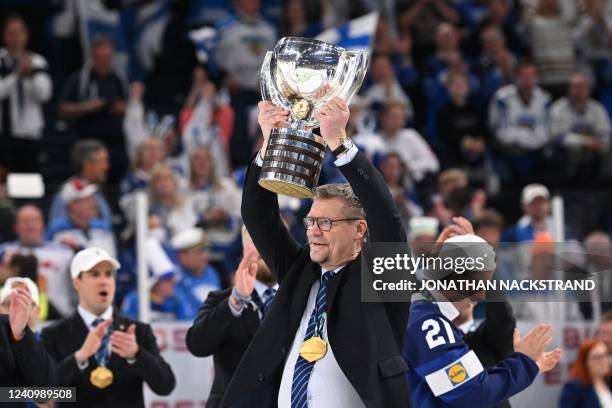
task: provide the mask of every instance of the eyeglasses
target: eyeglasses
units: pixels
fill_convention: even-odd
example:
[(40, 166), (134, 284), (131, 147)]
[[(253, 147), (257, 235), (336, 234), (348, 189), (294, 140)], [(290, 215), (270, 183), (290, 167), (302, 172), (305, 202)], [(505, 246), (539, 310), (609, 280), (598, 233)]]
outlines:
[(596, 353), (598, 354), (593, 354), (587, 357), (591, 360), (596, 360), (600, 361), (606, 359), (610, 359), (607, 353)]
[(334, 223), (337, 223), (347, 221), (351, 221), (360, 220), (363, 218), (351, 218), (332, 220), (333, 219), (324, 218), (304, 217), (303, 222), (305, 227), (308, 231), (316, 223), (319, 229), (323, 231), (330, 231)]

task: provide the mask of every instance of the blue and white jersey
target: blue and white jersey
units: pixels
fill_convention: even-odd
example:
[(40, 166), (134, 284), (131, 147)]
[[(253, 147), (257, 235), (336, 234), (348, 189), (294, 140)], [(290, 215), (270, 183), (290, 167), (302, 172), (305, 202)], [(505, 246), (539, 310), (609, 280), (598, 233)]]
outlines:
[(83, 248), (100, 247), (109, 253), (112, 257), (116, 257), (117, 252), (116, 248), (116, 244), (111, 224), (102, 218), (99, 218), (91, 220), (87, 229), (82, 229), (73, 224), (68, 217), (63, 217), (52, 221), (48, 227), (45, 236), (47, 240), (59, 243), (69, 242), (78, 245)]
[(549, 130), (549, 111), (551, 100), (550, 95), (539, 87), (535, 88), (529, 101), (525, 102), (521, 99), (516, 85), (508, 85), (496, 91), (491, 100), (489, 108), (489, 126), (498, 141), (505, 146), (512, 146), (522, 149), (532, 151), (540, 149), (551, 141)]
[(120, 185), (120, 193), (122, 196), (125, 195), (130, 194), (136, 191), (145, 190), (148, 188), (149, 180), (149, 175), (143, 171), (138, 169), (138, 170), (131, 171), (121, 180)]
[[(186, 309), (175, 295), (163, 300), (162, 303), (151, 301), (150, 306), (151, 321), (162, 321), (185, 320), (184, 309)], [(137, 290), (134, 290), (126, 295), (122, 303), (121, 311), (124, 316), (132, 319), (137, 320), (139, 311), (138, 302), (138, 294)]]
[(403, 353), (410, 369), (407, 373), (413, 406), (421, 408), (464, 407), (492, 407), (523, 390), (530, 385), (540, 371), (533, 360), (521, 353), (514, 353), (494, 367), (485, 369), (476, 355), (463, 341), (461, 332), (451, 322), (460, 312), (449, 302), (434, 302), (417, 293), (412, 300)]
[(195, 276), (186, 271), (183, 267), (179, 266), (180, 270), (179, 279), (174, 292), (182, 306), (182, 318), (189, 320), (195, 319), (198, 310), (207, 297), (209, 292), (222, 289), (221, 280), (218, 271), (213, 267), (208, 265), (201, 276)]
[(259, 90), (259, 85), (261, 68), (266, 52), (274, 48), (276, 41), (276, 33), (275, 28), (261, 17), (250, 18), (243, 15), (235, 14), (221, 21), (215, 27), (218, 31), (217, 45), (214, 52), (213, 62), (234, 79), (243, 89), (255, 91)]

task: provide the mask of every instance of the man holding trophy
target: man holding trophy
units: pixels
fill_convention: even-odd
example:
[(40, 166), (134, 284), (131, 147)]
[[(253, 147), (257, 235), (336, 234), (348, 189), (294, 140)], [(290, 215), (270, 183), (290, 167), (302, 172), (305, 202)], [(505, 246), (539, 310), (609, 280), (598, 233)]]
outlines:
[[(267, 57), (262, 68), (262, 94), (266, 100), (259, 103), (259, 120), (265, 140), (262, 149), (249, 167), (243, 192), (242, 217), (255, 245), (280, 284), (277, 294), (235, 373), (222, 402), (223, 407), (245, 406), (244, 396), (255, 393), (269, 397), (260, 399), (262, 407), (409, 407), (405, 372), (408, 366), (400, 355), (409, 309), (405, 303), (361, 303), (361, 247), (365, 241), (402, 242), (406, 240), (399, 212), (381, 175), (346, 137), (345, 129), (349, 116), (347, 102), (361, 86), (367, 65), (366, 53), (348, 51), (319, 41), (297, 38), (283, 38)], [(295, 241), (281, 221), (276, 192), (302, 197), (315, 196), (312, 206), (305, 220), (309, 244), (303, 247)], [(335, 154), (336, 165), (350, 183), (316, 186), (323, 154), (326, 146)], [(320, 130), (320, 137), (308, 130), (317, 126)]]

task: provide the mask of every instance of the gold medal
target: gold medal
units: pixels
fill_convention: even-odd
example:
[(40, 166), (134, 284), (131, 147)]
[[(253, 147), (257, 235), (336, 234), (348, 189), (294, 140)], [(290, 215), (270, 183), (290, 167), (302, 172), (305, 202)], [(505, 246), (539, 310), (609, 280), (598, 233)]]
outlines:
[(291, 116), (297, 120), (301, 120), (306, 118), (310, 112), (311, 108), (309, 102), (305, 99), (299, 99), (295, 101), (295, 102), (292, 108)]
[(325, 356), (327, 349), (327, 343), (321, 337), (317, 336), (313, 336), (304, 342), (300, 350), (300, 355), (307, 361), (311, 363), (319, 360)]
[(90, 377), (90, 382), (95, 386), (101, 389), (103, 389), (112, 384), (113, 380), (113, 374), (111, 370), (104, 366), (99, 366), (91, 372)]

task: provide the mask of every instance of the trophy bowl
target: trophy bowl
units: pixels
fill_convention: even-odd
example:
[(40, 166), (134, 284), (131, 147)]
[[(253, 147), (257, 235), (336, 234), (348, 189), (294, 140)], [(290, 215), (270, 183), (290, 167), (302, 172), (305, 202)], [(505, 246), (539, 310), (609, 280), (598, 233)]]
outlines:
[(262, 98), (290, 111), (290, 128), (272, 128), (259, 180), (261, 186), (271, 191), (300, 198), (312, 198), (317, 185), (325, 152), (326, 145), (322, 137), (310, 132), (320, 124), (312, 117), (317, 110), (335, 96), (339, 96), (348, 103), (361, 86), (365, 77), (369, 61), (368, 52), (359, 50), (349, 50), (317, 40), (297, 37), (285, 37), (278, 42), (273, 51), (267, 53), (261, 70), (261, 88)]

